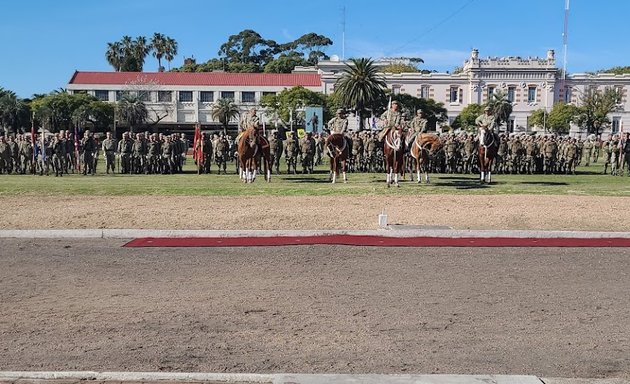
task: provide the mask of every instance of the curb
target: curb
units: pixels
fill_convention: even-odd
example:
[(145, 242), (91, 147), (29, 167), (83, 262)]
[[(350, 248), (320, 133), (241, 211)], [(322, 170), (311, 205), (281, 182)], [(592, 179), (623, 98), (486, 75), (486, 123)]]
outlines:
[(368, 374), (268, 374), (190, 373), (138, 372), (104, 372), (78, 371), (76, 372), (0, 372), (0, 381), (17, 380), (79, 380), (151, 382), (167, 381), (233, 383), (303, 384), (327, 384), (331, 383), (354, 384), (358, 383), (367, 384), (508, 384), (545, 384), (540, 379), (534, 376), (508, 375), (394, 375)]
[(457, 230), (445, 229), (365, 230), (233, 230), (187, 230), (143, 229), (34, 229), (30, 230), (0, 230), (0, 238), (92, 238), (115, 239), (127, 239), (148, 237), (161, 238), (196, 237), (244, 237), (305, 236), (356, 235), (404, 238), (409, 237), (469, 238), (554, 238), (585, 239), (630, 238), (630, 232), (602, 232), (568, 231), (508, 230)]

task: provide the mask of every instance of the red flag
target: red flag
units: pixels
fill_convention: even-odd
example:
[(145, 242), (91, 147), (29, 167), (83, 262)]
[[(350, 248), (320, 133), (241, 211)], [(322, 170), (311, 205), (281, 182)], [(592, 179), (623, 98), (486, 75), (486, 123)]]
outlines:
[(193, 157), (198, 165), (202, 164), (203, 160), (203, 144), (202, 139), (201, 128), (199, 124), (198, 123), (195, 127), (194, 139), (193, 144)]

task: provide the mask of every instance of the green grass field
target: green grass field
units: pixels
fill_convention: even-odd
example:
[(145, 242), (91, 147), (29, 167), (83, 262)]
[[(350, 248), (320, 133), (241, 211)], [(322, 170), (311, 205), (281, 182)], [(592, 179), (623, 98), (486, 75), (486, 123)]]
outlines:
[[(234, 164), (228, 164), (228, 175), (217, 175), (215, 166), (211, 175), (197, 175), (189, 158), (184, 174), (170, 175), (108, 175), (104, 173), (104, 161), (100, 160), (97, 174), (93, 176), (70, 174), (63, 177), (23, 175), (0, 175), (0, 196), (32, 196), (103, 195), (120, 196), (131, 195), (194, 196), (256, 196), (260, 195), (283, 196), (305, 196), (338, 195), (354, 196), (377, 195), (405, 196), (431, 194), (537, 194), (562, 195), (630, 196), (630, 177), (602, 175), (603, 166), (599, 164), (588, 167), (578, 167), (578, 175), (493, 175), (493, 184), (481, 186), (476, 175), (431, 174), (431, 185), (406, 181), (398, 188), (386, 188), (385, 174), (348, 173), (348, 184), (340, 183), (333, 185), (328, 181), (327, 164), (318, 167), (313, 175), (272, 175), (272, 183), (266, 183), (261, 176), (252, 184), (243, 184), (235, 173)], [(286, 171), (286, 166), (281, 163), (281, 171)]]

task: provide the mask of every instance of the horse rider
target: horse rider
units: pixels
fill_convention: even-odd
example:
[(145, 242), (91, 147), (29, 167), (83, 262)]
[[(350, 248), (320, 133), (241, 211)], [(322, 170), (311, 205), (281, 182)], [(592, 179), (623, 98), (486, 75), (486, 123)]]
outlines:
[[(330, 120), (328, 124), (328, 128), (330, 135), (328, 142), (330, 143), (336, 134), (337, 135), (344, 136), (348, 129), (348, 121), (345, 115), (345, 111), (342, 109), (338, 109), (336, 112), (336, 116)], [(328, 147), (332, 154), (334, 148)]]
[(494, 140), (498, 143), (498, 138), (494, 130), (496, 123), (494, 115), (493, 115), (489, 106), (484, 107), (484, 113), (476, 118), (475, 123), (479, 129), (480, 145), (487, 145), (487, 140), (486, 133), (491, 134)]
[(412, 143), (416, 138), (419, 134), (427, 132), (427, 126), (428, 120), (424, 118), (422, 110), (418, 110), (415, 117), (412, 120), (410, 124), (411, 128), (413, 131), (413, 135), (409, 142)]
[(392, 101), (390, 109), (382, 114), (380, 119), (381, 121), (382, 129), (378, 136), (379, 141), (383, 141), (384, 138), (389, 130), (394, 129), (398, 129), (402, 127), (403, 123), (403, 119), (402, 114), (398, 111), (399, 105), (397, 100)]

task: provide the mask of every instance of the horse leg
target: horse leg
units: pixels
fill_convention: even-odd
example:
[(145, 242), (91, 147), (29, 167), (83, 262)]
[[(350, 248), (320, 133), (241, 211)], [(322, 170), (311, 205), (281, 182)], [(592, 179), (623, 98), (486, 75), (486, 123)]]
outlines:
[(398, 175), (399, 177), (399, 172), (396, 172), (394, 175), (394, 182), (397, 187), (399, 187), (399, 182)]
[(347, 183), (346, 168), (346, 160), (343, 160), (341, 163), (343, 178), (344, 183)]

